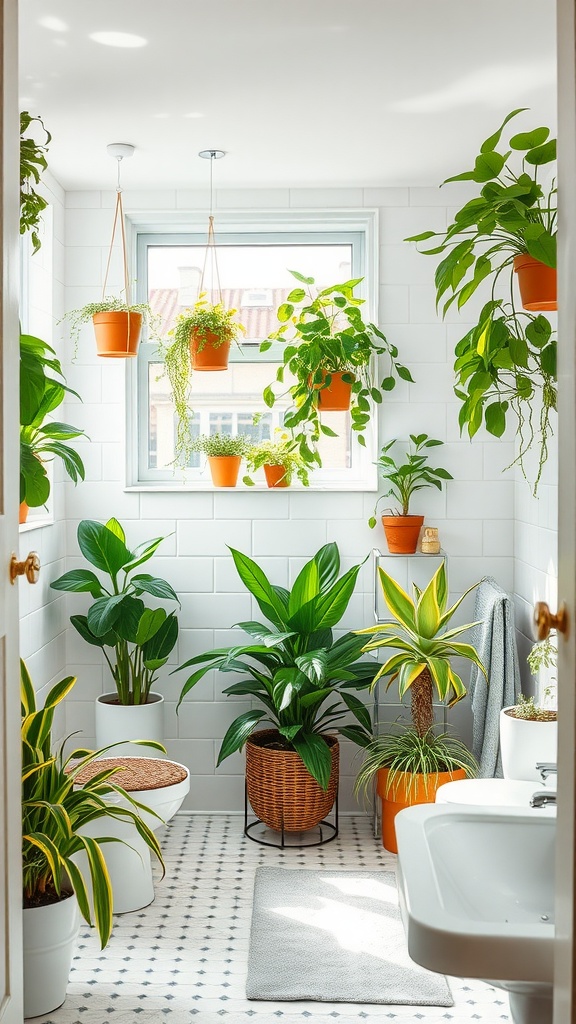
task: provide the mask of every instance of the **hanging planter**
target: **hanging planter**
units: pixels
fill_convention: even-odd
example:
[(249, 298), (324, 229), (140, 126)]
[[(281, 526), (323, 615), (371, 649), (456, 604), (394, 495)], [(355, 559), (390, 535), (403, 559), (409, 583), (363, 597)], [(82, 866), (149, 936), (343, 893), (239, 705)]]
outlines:
[(557, 272), (555, 267), (550, 267), (526, 253), (515, 257), (513, 262), (514, 270), (518, 276), (518, 283), (523, 307), (530, 311), (552, 311), (557, 310)]
[(92, 318), (94, 326), (98, 355), (103, 357), (122, 358), (128, 358), (137, 356), (142, 326), (142, 313), (123, 311), (108, 311), (95, 313)]
[(231, 343), (230, 340), (221, 340), (219, 336), (213, 333), (209, 332), (204, 335), (193, 329), (189, 343), (192, 369), (203, 371), (221, 371), (227, 369)]
[(318, 393), (318, 408), (322, 411), (349, 411), (351, 404), (352, 387), (356, 377), (348, 371), (336, 372), (324, 370), (323, 379), (330, 378), (329, 384), (323, 384)]

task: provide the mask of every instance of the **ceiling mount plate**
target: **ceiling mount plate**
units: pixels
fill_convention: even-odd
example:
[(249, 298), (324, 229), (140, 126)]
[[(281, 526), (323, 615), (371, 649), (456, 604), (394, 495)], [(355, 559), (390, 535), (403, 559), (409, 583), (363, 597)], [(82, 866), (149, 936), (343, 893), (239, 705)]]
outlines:
[(226, 155), (225, 151), (214, 149), (208, 149), (206, 150), (201, 150), (197, 155), (203, 159), (218, 159), (222, 158)]
[(115, 159), (119, 160), (132, 157), (135, 148), (132, 144), (118, 143), (115, 143), (107, 145), (107, 151), (108, 155)]

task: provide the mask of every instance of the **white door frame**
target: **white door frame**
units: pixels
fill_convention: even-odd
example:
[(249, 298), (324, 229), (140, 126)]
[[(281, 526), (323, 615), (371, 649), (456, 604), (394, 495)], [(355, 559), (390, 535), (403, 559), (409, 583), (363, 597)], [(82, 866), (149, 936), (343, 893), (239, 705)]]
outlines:
[(2, 409), (0, 416), (0, 798), (0, 989), (0, 1021), (4, 1024), (21, 1024), (23, 1017), (21, 931), (22, 912), (20, 735), (18, 589), (10, 583), (8, 570), (11, 553), (18, 552), (19, 422), (18, 401), (19, 352), (18, 300), (19, 286), (19, 133), (17, 44), (18, 0), (2, 0), (0, 7), (0, 87), (2, 110), (0, 122), (0, 218), (2, 237), (0, 252), (0, 382)]

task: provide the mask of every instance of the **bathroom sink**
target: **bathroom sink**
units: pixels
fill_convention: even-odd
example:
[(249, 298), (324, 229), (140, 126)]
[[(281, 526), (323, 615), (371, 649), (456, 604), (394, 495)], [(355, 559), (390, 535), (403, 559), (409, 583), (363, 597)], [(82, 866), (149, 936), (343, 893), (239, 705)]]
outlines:
[(553, 979), (555, 818), (522, 808), (466, 808), (461, 806), (425, 804), (402, 810), (395, 820), (398, 843), (398, 890), (410, 957), (430, 970), (457, 976), (551, 984)]

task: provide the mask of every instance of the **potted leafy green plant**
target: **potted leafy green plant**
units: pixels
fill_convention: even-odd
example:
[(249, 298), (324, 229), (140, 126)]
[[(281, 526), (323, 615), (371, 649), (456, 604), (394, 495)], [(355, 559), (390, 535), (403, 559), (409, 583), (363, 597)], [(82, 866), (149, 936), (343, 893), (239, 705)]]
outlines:
[[(552, 677), (544, 689), (542, 702), (537, 701), (534, 696), (527, 697), (520, 693), (516, 704), (502, 709), (500, 713), (500, 749), (504, 778), (540, 781), (540, 776), (536, 767), (536, 763), (557, 762), (557, 712), (551, 702), (552, 692), (556, 679)], [(557, 647), (550, 637), (548, 638), (533, 645), (527, 659), (532, 675), (536, 677), (542, 672), (556, 669)]]
[[(109, 874), (102, 848), (106, 843), (122, 841), (107, 834), (111, 822), (130, 822), (152, 852), (162, 861), (160, 849), (154, 833), (137, 813), (145, 809), (115, 782), (116, 767), (104, 769), (80, 787), (75, 784), (79, 774), (105, 752), (77, 749), (65, 756), (64, 744), (54, 753), (52, 735), (54, 711), (75, 685), (75, 677), (67, 677), (51, 688), (42, 707), (38, 709), (33, 685), (25, 665), (21, 662), (22, 746), (22, 823), (24, 970), (24, 1013), (26, 1018), (51, 1012), (64, 1001), (79, 924), (78, 910), (88, 923), (93, 923), (89, 895), (91, 888), (94, 920), (102, 948), (109, 940), (113, 922), (113, 897)], [(101, 835), (87, 835), (84, 830), (95, 832), (94, 822), (101, 822)], [(85, 853), (86, 872), (78, 858)]]
[[(289, 487), (295, 474), (305, 486), (309, 486), (309, 479), (308, 466), (300, 454), (298, 442), (285, 431), (277, 428), (272, 439), (261, 441), (250, 448), (246, 458), (250, 472), (255, 472), (262, 468), (269, 488)], [(244, 476), (244, 482), (250, 487), (254, 482), (250, 476)]]
[[(322, 547), (301, 570), (290, 592), (271, 583), (258, 565), (246, 555), (230, 547), (237, 573), (265, 616), (266, 622), (240, 622), (237, 626), (248, 634), (249, 640), (229, 648), (216, 649), (187, 660), (177, 671), (194, 668), (182, 688), (179, 705), (188, 693), (211, 669), (242, 674), (242, 679), (223, 691), (235, 699), (244, 696), (262, 706), (245, 712), (234, 721), (223, 738), (217, 764), (246, 745), (246, 775), (249, 801), (257, 816), (271, 828), (291, 832), (313, 828), (332, 809), (338, 784), (338, 741), (328, 730), (334, 729), (361, 746), (371, 741), (371, 720), (367, 708), (352, 691), (367, 689), (378, 667), (373, 660), (360, 661), (365, 639), (349, 632), (335, 640), (332, 631), (347, 610), (361, 565), (355, 565), (340, 577), (339, 548), (333, 542)], [(349, 711), (359, 724), (340, 724)], [(274, 728), (254, 732), (256, 726), (267, 720)]]
[(433, 694), (435, 690), (440, 701), (452, 706), (466, 695), (466, 687), (452, 666), (452, 658), (465, 658), (486, 674), (475, 647), (467, 643), (457, 642), (456, 638), (476, 624), (468, 624), (445, 630), (466, 595), (462, 596), (452, 607), (448, 607), (448, 584), (444, 561), (422, 592), (415, 585), (413, 599), (379, 566), (379, 576), (384, 598), (393, 620), (359, 631), (374, 637), (363, 647), (366, 652), (381, 650), (393, 652), (378, 671), (371, 685), (372, 690), (380, 678), (387, 678), (387, 689), (396, 682), (401, 700), (410, 692), (412, 726), (373, 739), (367, 747), (365, 760), (358, 774), (356, 789), (362, 791), (377, 777), (378, 793), (382, 800), (382, 834), (385, 848), (397, 853), (393, 818), (402, 807), (421, 802), (434, 802), (436, 789), (447, 781), (474, 775), (477, 769), (473, 756), (461, 742), (445, 734), (437, 734), (434, 722)]
[[(151, 559), (165, 537), (143, 542), (131, 551), (127, 546), (124, 529), (115, 518), (104, 524), (86, 519), (79, 523), (77, 533), (79, 548), (86, 560), (103, 575), (105, 582), (90, 569), (80, 568), (65, 573), (50, 585), (54, 590), (89, 594), (94, 600), (86, 615), (72, 615), (70, 621), (81, 637), (88, 643), (101, 649), (115, 684), (115, 690), (96, 698), (96, 740), (98, 747), (136, 739), (154, 740), (161, 743), (163, 738), (163, 697), (152, 690), (159, 671), (166, 663), (178, 639), (178, 622), (175, 611), (168, 613), (155, 603), (153, 608), (146, 607), (144, 596), (179, 604), (178, 597), (169, 583), (150, 574), (134, 571)], [(115, 754), (130, 753), (132, 748), (115, 745)]]
[[(505, 431), (508, 412), (516, 417), (521, 449), (515, 461), (524, 469), (524, 456), (535, 442), (539, 443), (540, 457), (534, 488), (536, 492), (551, 435), (550, 412), (556, 408), (556, 345), (550, 323), (541, 311), (556, 309), (556, 187), (553, 179), (546, 190), (538, 179), (538, 171), (556, 160), (556, 141), (545, 126), (510, 136), (504, 152), (497, 151), (505, 125), (522, 111), (513, 110), (497, 131), (483, 142), (473, 168), (445, 180), (477, 182), (479, 193), (461, 208), (445, 232), (425, 231), (406, 240), (420, 243), (434, 239), (433, 247), (421, 250), (430, 255), (443, 254), (435, 275), (437, 304), (442, 303), (443, 316), (455, 301), (460, 310), (486, 281), (491, 287), (491, 296), (482, 309), (477, 325), (456, 345), (456, 395), (461, 400), (460, 425), (472, 438), (484, 421), (487, 431), (500, 438)], [(516, 310), (513, 282), (514, 272), (543, 281), (543, 290), (537, 295), (521, 282), (521, 295), (526, 314)]]
[(186, 467), (192, 450), (189, 422), (191, 413), (190, 407), (193, 369), (204, 371), (227, 370), (231, 343), (246, 329), (235, 318), (237, 309), (225, 309), (222, 303), (211, 304), (203, 291), (194, 306), (180, 313), (173, 328), (168, 333), (169, 343), (160, 342), (159, 349), (164, 361), (177, 421), (175, 448), (175, 463)]
[(241, 461), (251, 450), (251, 441), (246, 435), (231, 435), (215, 433), (207, 435), (201, 435), (190, 440), (190, 450), (202, 452), (206, 455), (210, 469), (213, 485), (219, 487), (235, 487), (237, 483)]
[[(371, 401), (381, 403), (384, 392), (391, 391), (395, 386), (397, 377), (407, 381), (413, 381), (410, 371), (397, 361), (398, 350), (373, 323), (365, 323), (359, 307), (365, 302), (353, 294), (363, 279), (358, 278), (317, 290), (314, 278), (290, 271), (300, 285), (292, 290), (278, 309), (277, 314), (280, 325), (260, 347), (261, 352), (270, 349), (274, 342), (284, 342), (283, 363), (277, 373), (277, 380), (283, 387), (277, 391), (272, 384), (264, 390), (264, 400), (270, 408), (288, 393), (294, 406), (284, 417), (284, 424), (288, 429), (298, 428), (301, 453), (308, 465), (321, 462), (315, 447), (321, 435), (335, 436), (333, 430), (321, 422), (321, 411), (350, 409), (352, 426), (360, 444), (365, 443), (363, 434), (370, 420)], [(375, 379), (373, 367), (375, 357), (386, 357), (389, 371), (379, 382)], [(286, 389), (284, 379), (287, 370), (296, 381)]]
[(411, 499), (414, 493), (431, 485), (441, 490), (443, 481), (453, 479), (452, 475), (445, 469), (428, 467), (428, 455), (424, 453), (431, 448), (441, 446), (444, 442), (429, 438), (427, 434), (409, 435), (414, 450), (406, 453), (406, 461), (398, 464), (389, 453), (397, 442), (395, 438), (383, 446), (377, 465), (381, 470), (383, 479), (389, 482), (390, 487), (378, 500), (369, 524), (372, 529), (376, 524), (376, 512), (383, 499), (391, 495), (398, 500), (400, 507), (398, 511), (388, 510), (389, 514), (381, 516), (389, 551), (393, 553), (413, 553), (416, 549), (420, 531), (425, 517), (410, 514), (409, 509)]
[(70, 325), (70, 335), (74, 345), (74, 356), (77, 353), (81, 330), (84, 325), (92, 321), (95, 333), (98, 356), (112, 358), (129, 358), (137, 356), (138, 348), (143, 324), (147, 324), (150, 340), (160, 341), (160, 319), (151, 309), (148, 303), (130, 304), (118, 297), (104, 297), (99, 301), (88, 303), (81, 308), (68, 311), (63, 318)]
[(29, 507), (36, 508), (46, 504), (50, 493), (50, 480), (47, 470), (47, 463), (55, 457), (60, 459), (67, 474), (74, 483), (84, 479), (85, 473), (83, 462), (78, 452), (65, 442), (85, 435), (84, 431), (67, 423), (47, 419), (63, 402), (67, 394), (80, 397), (66, 385), (60, 364), (53, 349), (44, 341), (27, 334), (20, 337), (20, 523), (26, 522)]
[[(36, 191), (34, 186), (40, 183), (42, 172), (47, 169), (46, 153), (51, 140), (51, 135), (40, 117), (31, 115), (28, 111), (20, 111), (20, 234), (31, 233), (33, 254), (37, 252), (41, 246), (39, 231), (43, 213), (48, 204), (46, 199)], [(32, 137), (27, 137), (26, 132), (38, 124), (45, 136), (43, 143), (38, 142)]]

